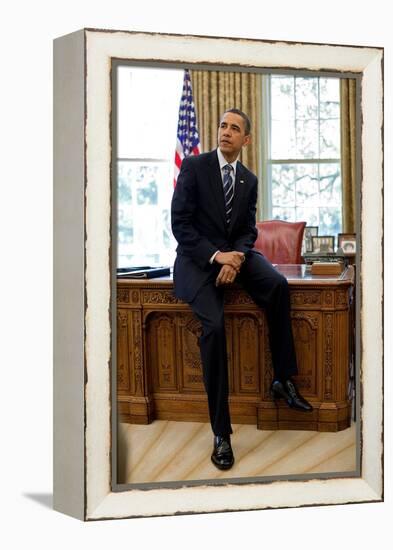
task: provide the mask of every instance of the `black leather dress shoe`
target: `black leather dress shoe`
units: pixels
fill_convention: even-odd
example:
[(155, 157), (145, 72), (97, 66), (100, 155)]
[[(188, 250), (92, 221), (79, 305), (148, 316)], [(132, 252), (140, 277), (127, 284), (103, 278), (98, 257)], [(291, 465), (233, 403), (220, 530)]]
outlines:
[(211, 456), (211, 460), (216, 467), (222, 470), (226, 470), (231, 468), (234, 463), (234, 457), (230, 441), (230, 436), (229, 435), (225, 436), (214, 436), (214, 445), (213, 452)]
[(288, 406), (297, 410), (304, 411), (308, 412), (314, 410), (311, 404), (301, 396), (293, 381), (290, 378), (283, 382), (278, 380), (274, 380), (271, 386), (271, 395), (274, 400), (284, 398), (288, 405)]

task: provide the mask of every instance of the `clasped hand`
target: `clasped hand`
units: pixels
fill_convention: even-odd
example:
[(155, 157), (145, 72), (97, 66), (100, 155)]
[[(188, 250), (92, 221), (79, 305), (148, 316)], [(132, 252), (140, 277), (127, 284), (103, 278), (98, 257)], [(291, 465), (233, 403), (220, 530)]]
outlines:
[(215, 260), (217, 263), (222, 264), (222, 266), (216, 280), (216, 286), (219, 286), (221, 284), (228, 284), (233, 283), (237, 275), (240, 271), (241, 266), (245, 259), (245, 254), (241, 252), (235, 251), (229, 252), (220, 252), (216, 255)]

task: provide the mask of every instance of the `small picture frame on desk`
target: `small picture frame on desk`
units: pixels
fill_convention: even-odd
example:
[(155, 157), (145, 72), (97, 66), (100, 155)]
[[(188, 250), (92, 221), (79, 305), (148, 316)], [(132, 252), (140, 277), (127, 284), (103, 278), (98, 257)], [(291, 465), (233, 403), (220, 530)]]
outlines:
[(306, 226), (304, 230), (303, 243), (302, 248), (302, 252), (303, 256), (306, 253), (313, 252), (313, 244), (312, 237), (317, 236), (318, 236), (318, 226)]
[(322, 236), (313, 236), (312, 239), (313, 253), (333, 253), (334, 251), (335, 240), (334, 236), (329, 236), (326, 235)]
[(339, 233), (338, 236), (338, 247), (342, 249), (343, 253), (346, 255), (351, 255), (356, 253), (356, 233)]

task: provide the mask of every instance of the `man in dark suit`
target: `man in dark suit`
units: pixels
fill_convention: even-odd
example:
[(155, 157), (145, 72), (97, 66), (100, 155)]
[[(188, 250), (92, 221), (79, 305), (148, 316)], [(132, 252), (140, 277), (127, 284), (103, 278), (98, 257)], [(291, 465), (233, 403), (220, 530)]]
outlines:
[(312, 406), (300, 395), (290, 375), (298, 374), (290, 318), (290, 301), (287, 281), (262, 254), (253, 249), (257, 234), (256, 223), (257, 177), (237, 160), (241, 149), (250, 143), (250, 122), (247, 115), (237, 109), (230, 109), (223, 114), (218, 131), (218, 148), (208, 153), (188, 157), (183, 160), (173, 196), (171, 212), (172, 230), (178, 244), (173, 274), (175, 295), (189, 304), (197, 318), (201, 321), (203, 331), (199, 341), (204, 383), (208, 398), (210, 422), (214, 435), (212, 461), (219, 469), (228, 469), (233, 465), (234, 459), (230, 437), (232, 432), (228, 402), (228, 379), (223, 297), (224, 286), (232, 283), (236, 278), (259, 306), (265, 310), (267, 316), (274, 374), (271, 391), (274, 398), (283, 397), (289, 406), (304, 411), (312, 410)]

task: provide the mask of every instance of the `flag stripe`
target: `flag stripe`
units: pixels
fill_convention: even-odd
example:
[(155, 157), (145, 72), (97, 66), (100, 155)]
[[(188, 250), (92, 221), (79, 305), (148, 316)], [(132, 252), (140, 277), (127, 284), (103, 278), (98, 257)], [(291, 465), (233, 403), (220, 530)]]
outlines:
[(175, 156), (174, 181), (174, 186), (176, 186), (177, 178), (179, 174), (182, 161), (187, 156), (200, 154), (200, 144), (196, 118), (195, 107), (193, 100), (191, 80), (187, 68), (184, 72), (183, 89), (180, 103)]

